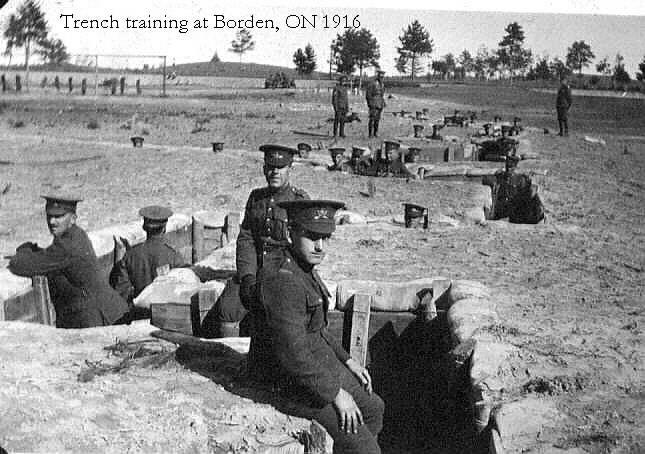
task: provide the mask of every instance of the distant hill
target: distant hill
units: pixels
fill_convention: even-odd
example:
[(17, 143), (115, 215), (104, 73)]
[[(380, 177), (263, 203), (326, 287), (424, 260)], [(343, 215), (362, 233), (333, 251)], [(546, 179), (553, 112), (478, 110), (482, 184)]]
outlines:
[(281, 71), (293, 78), (305, 79), (328, 79), (328, 73), (319, 72), (315, 72), (309, 76), (302, 76), (298, 75), (295, 69), (278, 66), (252, 63), (224, 62), (210, 63), (212, 62), (196, 62), (194, 63), (177, 64), (173, 67), (167, 67), (167, 72), (175, 71), (180, 76), (208, 76), (231, 77), (264, 78), (277, 72)]
[[(281, 71), (293, 78), (302, 79), (318, 79), (327, 80), (330, 76), (325, 72), (315, 72), (308, 76), (298, 75), (295, 69), (272, 65), (266, 65), (253, 63), (223, 62), (212, 63), (208, 62), (196, 62), (183, 64), (169, 65), (165, 69), (168, 75), (174, 70), (178, 76), (206, 76), (229, 77), (258, 78), (263, 78)], [(29, 66), (32, 71), (57, 71), (80, 72), (94, 72), (96, 68), (70, 63), (64, 63), (59, 65), (45, 64), (33, 64)], [(158, 74), (163, 70), (157, 66), (149, 69), (129, 69), (124, 72), (139, 74)], [(24, 70), (24, 66), (20, 63), (9, 67), (3, 65), (2, 69)], [(118, 69), (106, 67), (99, 67), (97, 72), (101, 73), (119, 71)]]

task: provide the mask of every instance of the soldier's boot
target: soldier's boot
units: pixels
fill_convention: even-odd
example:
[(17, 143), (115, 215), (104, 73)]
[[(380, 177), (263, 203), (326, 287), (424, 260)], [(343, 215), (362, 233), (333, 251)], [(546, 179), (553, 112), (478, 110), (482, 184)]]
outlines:
[(224, 337), (239, 337), (240, 327), (240, 322), (220, 322), (219, 327), (219, 337), (223, 338)]
[(368, 136), (369, 138), (373, 137), (373, 131), (374, 129), (373, 124), (373, 120), (371, 117), (368, 121)]
[(373, 137), (378, 137), (378, 131), (379, 123), (379, 119), (374, 119), (373, 128)]
[(339, 131), (339, 136), (341, 137), (345, 137), (344, 129), (345, 125), (345, 122), (341, 120), (340, 122)]
[(338, 128), (338, 121), (335, 117), (333, 124), (333, 136), (335, 137), (337, 136)]
[(559, 130), (558, 136), (563, 136), (564, 132), (564, 127), (563, 123), (565, 123), (561, 120), (558, 120)]
[(564, 128), (564, 136), (568, 136), (568, 120), (564, 120), (563, 122)]

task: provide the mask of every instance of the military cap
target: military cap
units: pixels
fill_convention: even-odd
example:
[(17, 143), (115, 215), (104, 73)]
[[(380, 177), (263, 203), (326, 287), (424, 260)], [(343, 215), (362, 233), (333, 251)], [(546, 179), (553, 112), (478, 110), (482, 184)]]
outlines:
[(41, 197), (46, 200), (46, 205), (45, 210), (47, 215), (60, 216), (69, 213), (76, 213), (76, 204), (84, 199), (71, 195), (57, 195), (42, 195)]
[(352, 147), (352, 158), (353, 158), (357, 159), (362, 157), (362, 156), (369, 150), (364, 147), (361, 147), (356, 146)]
[(338, 81), (346, 81), (348, 79), (346, 75), (342, 74), (338, 77)]
[(332, 147), (328, 149), (330, 150), (329, 151), (332, 157), (333, 157), (344, 154), (345, 150), (345, 148), (343, 147)]
[(160, 206), (152, 205), (154, 206), (147, 206), (139, 210), (139, 215), (144, 218), (144, 225), (151, 226), (162, 226), (167, 223), (168, 218), (174, 213), (168, 208)]
[(385, 74), (385, 71), (381, 69), (378, 69), (376, 72), (376, 74)]
[(280, 168), (288, 166), (293, 162), (293, 155), (298, 153), (298, 150), (286, 146), (271, 144), (270, 144), (260, 146), (259, 150), (264, 152), (264, 160), (266, 165)]
[(408, 228), (412, 226), (413, 220), (423, 217), (424, 218), (423, 227), (426, 228), (428, 227), (428, 208), (417, 204), (409, 203), (404, 203), (404, 212), (405, 226)]
[(344, 207), (345, 203), (327, 200), (317, 200), (299, 199), (301, 200), (286, 201), (278, 202), (278, 206), (285, 209), (290, 223), (301, 227), (312, 232), (322, 234), (331, 234), (335, 229), (335, 221), (334, 217), (337, 210)]
[(417, 204), (409, 203), (404, 203), (406, 217), (415, 218), (420, 217), (426, 214), (427, 210), (427, 208), (423, 206)]

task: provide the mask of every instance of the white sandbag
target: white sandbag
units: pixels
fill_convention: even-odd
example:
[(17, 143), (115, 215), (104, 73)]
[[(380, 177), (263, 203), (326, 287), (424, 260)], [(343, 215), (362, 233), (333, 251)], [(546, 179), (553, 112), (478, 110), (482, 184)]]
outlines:
[(478, 281), (468, 280), (454, 280), (448, 292), (451, 304), (463, 299), (470, 298), (475, 298), (490, 299), (491, 295), (488, 287)]
[(336, 212), (334, 219), (337, 225), (350, 224), (367, 224), (367, 221), (365, 217), (357, 213), (347, 210), (340, 210)]
[(373, 296), (372, 309), (376, 311), (399, 312), (408, 312), (416, 310), (420, 302), (419, 293), (426, 289), (432, 289), (432, 285), (435, 280), (443, 280), (446, 278), (439, 277), (425, 278), (403, 282), (390, 282), (359, 280), (345, 280), (337, 283), (337, 294), (336, 308), (343, 311), (349, 307), (350, 298), (355, 294), (359, 293)]
[(191, 296), (203, 288), (215, 288), (222, 292), (225, 283), (213, 281), (202, 284), (196, 274), (188, 268), (174, 268), (167, 275), (159, 276), (136, 297), (133, 302), (136, 307), (149, 308), (151, 304), (162, 304), (172, 302), (185, 302), (190, 301)]

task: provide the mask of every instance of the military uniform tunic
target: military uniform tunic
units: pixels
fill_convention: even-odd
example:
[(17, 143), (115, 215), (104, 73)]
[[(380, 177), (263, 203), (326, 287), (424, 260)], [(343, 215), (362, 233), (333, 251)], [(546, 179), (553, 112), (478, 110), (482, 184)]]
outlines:
[(339, 131), (341, 137), (344, 137), (344, 127), (347, 113), (349, 106), (348, 99), (347, 88), (339, 84), (334, 87), (332, 94), (332, 103), (334, 110), (334, 114), (333, 133), (335, 137)]
[(157, 269), (167, 265), (171, 269), (188, 265), (179, 252), (167, 243), (163, 236), (152, 236), (143, 243), (135, 246), (127, 251), (122, 260), (116, 264), (110, 276), (110, 283), (120, 294), (129, 303), (141, 293), (157, 276)]
[(274, 249), (283, 247), (287, 245), (287, 215), (285, 210), (277, 206), (278, 202), (310, 198), (305, 192), (288, 184), (277, 190), (267, 187), (254, 189), (250, 194), (245, 208), (245, 212), (236, 243), (236, 265), (239, 278), (242, 279), (246, 276), (256, 276), (258, 270), (261, 266), (264, 254)]
[[(279, 254), (273, 254), (265, 263), (258, 277), (258, 301), (252, 309), (254, 327), (248, 359), (250, 373), (254, 379), (277, 384), (281, 392), (296, 403), (295, 415), (316, 419), (323, 425), (334, 439), (334, 453), (380, 453), (376, 438), (382, 427), (383, 402), (376, 393), (368, 394), (345, 364), (350, 357), (340, 344), (327, 330), (327, 315), (330, 294), (314, 269), (309, 265), (302, 263), (288, 250), (284, 250)], [(359, 434), (346, 434), (339, 430), (336, 412), (332, 404), (341, 387), (352, 395), (363, 415), (365, 424), (359, 427)]]
[(384, 95), (384, 85), (382, 81), (374, 80), (367, 84), (366, 91), (366, 99), (369, 109), (378, 109), (382, 110), (385, 106)]
[(109, 325), (120, 319), (128, 310), (127, 304), (100, 274), (98, 260), (90, 240), (86, 232), (76, 225), (72, 225), (62, 236), (55, 237), (51, 245), (43, 249), (28, 243), (17, 248), (16, 254), (10, 261), (8, 268), (13, 273), (20, 276), (32, 277), (38, 275), (45, 275), (48, 279), (52, 302), (56, 311), (56, 326), (60, 328), (82, 328)]
[(248, 335), (250, 321), (245, 319), (249, 308), (256, 297), (256, 275), (263, 262), (265, 256), (288, 245), (287, 236), (287, 215), (285, 210), (277, 206), (278, 202), (309, 198), (305, 192), (288, 184), (276, 191), (268, 187), (254, 189), (249, 196), (236, 244), (236, 261), (237, 275), (235, 279), (230, 279), (222, 293), (201, 324), (201, 337), (216, 337), (233, 335), (220, 332), (222, 323), (233, 324), (243, 321), (239, 334)]
[(571, 91), (568, 85), (564, 84), (561, 84), (558, 91), (556, 99), (556, 107), (558, 115), (558, 120), (567, 120), (568, 111), (572, 103), (572, 98)]

